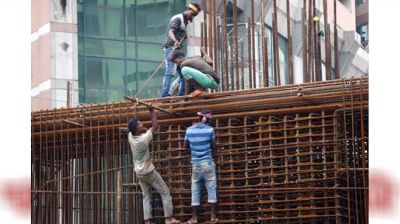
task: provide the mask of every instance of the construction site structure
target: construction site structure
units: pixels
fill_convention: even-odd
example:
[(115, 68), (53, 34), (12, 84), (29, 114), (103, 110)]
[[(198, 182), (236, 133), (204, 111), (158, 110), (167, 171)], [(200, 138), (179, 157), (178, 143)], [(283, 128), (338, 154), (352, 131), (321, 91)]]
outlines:
[[(191, 177), (190, 150), (183, 147), (185, 130), (197, 120), (196, 112), (209, 108), (213, 113), (212, 124), (215, 130), (217, 147), (212, 153), (216, 164), (218, 204), (217, 215), (222, 223), (368, 223), (368, 76), (359, 78), (343, 79), (244, 90), (209, 93), (193, 99), (185, 96), (145, 100), (141, 103), (130, 100), (32, 112), (31, 116), (32, 194), (32, 223), (77, 223), (84, 224), (93, 223), (138, 224), (143, 222), (141, 190), (134, 172), (128, 140), (127, 126), (129, 119), (135, 118), (143, 122), (144, 127), (150, 127), (151, 122), (147, 107), (143, 104), (151, 104), (163, 110), (157, 112), (160, 128), (150, 147), (153, 163), (169, 187), (173, 198), (174, 214), (181, 221), (191, 218)], [(153, 194), (153, 213), (156, 223), (164, 222), (161, 200), (158, 194)], [(199, 221), (203, 222), (209, 219), (209, 208), (204, 193)]]

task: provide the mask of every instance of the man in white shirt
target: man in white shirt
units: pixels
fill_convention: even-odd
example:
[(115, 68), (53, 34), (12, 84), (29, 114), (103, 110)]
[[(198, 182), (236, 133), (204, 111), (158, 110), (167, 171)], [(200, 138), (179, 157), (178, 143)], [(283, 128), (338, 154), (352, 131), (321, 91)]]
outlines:
[(135, 119), (130, 120), (128, 124), (128, 129), (129, 131), (128, 138), (132, 153), (134, 165), (134, 170), (138, 178), (142, 190), (143, 200), (143, 208), (145, 224), (151, 224), (152, 213), (150, 187), (155, 188), (162, 198), (163, 207), (164, 211), (165, 223), (170, 224), (180, 223), (181, 222), (172, 217), (173, 209), (172, 200), (169, 189), (159, 174), (155, 169), (150, 157), (149, 144), (153, 138), (153, 136), (158, 128), (158, 123), (157, 118), (152, 107), (149, 107), (149, 110), (152, 122), (152, 127), (147, 132), (142, 134), (140, 132), (141, 128), (141, 123)]

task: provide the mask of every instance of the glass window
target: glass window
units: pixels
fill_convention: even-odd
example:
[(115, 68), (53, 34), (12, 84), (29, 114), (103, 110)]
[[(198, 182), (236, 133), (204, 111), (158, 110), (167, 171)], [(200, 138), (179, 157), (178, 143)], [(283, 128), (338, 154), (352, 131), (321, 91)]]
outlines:
[(128, 59), (129, 58), (136, 58), (136, 43), (134, 42), (128, 42), (127, 45), (126, 50)]
[(91, 39), (87, 38), (86, 40), (85, 47), (85, 54), (95, 55), (111, 57), (124, 57), (124, 42), (122, 41), (100, 40), (102, 39)]
[(137, 88), (137, 84), (136, 65), (136, 61), (126, 61), (127, 65), (127, 72), (125, 77), (125, 81), (127, 88), (127, 94), (130, 95), (134, 95), (136, 92)]
[(112, 8), (90, 7), (85, 7), (85, 35), (100, 36), (118, 38), (123, 39), (124, 33), (124, 21), (122, 16), (123, 12), (122, 8)]
[(368, 25), (366, 24), (359, 26), (356, 28), (357, 33), (361, 36), (361, 42), (365, 42), (368, 41)]
[[(141, 92), (139, 96), (142, 98), (150, 98), (159, 97), (161, 94), (161, 88), (165, 69), (163, 67), (159, 69), (157, 74), (146, 84), (146, 86)], [(138, 69), (137, 73), (138, 85), (138, 90), (144, 83), (152, 74), (157, 68), (159, 64), (158, 63), (144, 62), (138, 62)]]
[(102, 6), (123, 6), (123, 0), (86, 0), (84, 1), (88, 3), (87, 4), (97, 5)]
[(359, 5), (367, 2), (367, 0), (356, 0), (356, 5)]
[(135, 40), (136, 38), (136, 21), (135, 6), (133, 3), (125, 6), (126, 20), (126, 31), (127, 39), (130, 40)]
[(161, 61), (163, 60), (162, 55), (163, 55), (163, 51), (161, 47), (161, 45), (147, 44), (138, 44), (138, 57), (139, 59), (143, 59), (155, 61)]
[(84, 20), (83, 3), (78, 3), (77, 7), (77, 11), (78, 27), (78, 34), (83, 34), (84, 29), (83, 28)]
[[(123, 99), (123, 96), (135, 94), (137, 90), (159, 65), (162, 61), (162, 52), (161, 45), (165, 37), (169, 19), (174, 15), (184, 10), (186, 1), (174, 0), (78, 0), (78, 31), (79, 97), (80, 103), (95, 103)], [(164, 67), (162, 67), (156, 76), (150, 81), (141, 95), (141, 98), (160, 97)]]

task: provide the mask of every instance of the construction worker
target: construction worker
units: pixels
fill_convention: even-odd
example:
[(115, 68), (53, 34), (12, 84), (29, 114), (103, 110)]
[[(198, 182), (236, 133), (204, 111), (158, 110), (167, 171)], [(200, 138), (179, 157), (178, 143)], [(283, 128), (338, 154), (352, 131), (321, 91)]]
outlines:
[[(205, 58), (200, 56), (186, 57), (183, 51), (177, 50), (172, 53), (170, 60), (178, 66), (178, 69), (180, 69), (184, 79), (185, 79), (185, 94), (191, 96), (196, 96), (200, 95), (205, 92), (207, 88), (213, 89), (217, 89), (220, 82), (215, 70), (211, 67), (213, 63), (211, 58), (207, 55), (203, 48), (201, 50)], [(194, 86), (194, 91), (190, 88), (190, 86)]]
[(130, 120), (128, 124), (128, 129), (129, 131), (128, 138), (133, 157), (134, 169), (140, 184), (142, 190), (143, 200), (143, 209), (145, 224), (151, 224), (152, 213), (150, 189), (152, 186), (161, 195), (164, 212), (165, 222), (167, 224), (175, 224), (181, 222), (172, 217), (173, 209), (172, 200), (169, 189), (159, 174), (155, 169), (150, 157), (149, 144), (158, 128), (158, 123), (157, 118), (152, 107), (149, 107), (149, 110), (152, 122), (152, 127), (142, 134), (141, 133), (142, 126), (138, 120), (134, 119)]
[(218, 220), (216, 217), (216, 202), (217, 204), (216, 189), (217, 185), (216, 178), (215, 164), (211, 155), (211, 151), (216, 149), (215, 142), (215, 134), (214, 129), (210, 126), (212, 115), (210, 110), (203, 110), (197, 113), (199, 122), (193, 125), (186, 130), (184, 145), (185, 148), (190, 148), (191, 152), (192, 174), (192, 182), (191, 186), (192, 194), (192, 199), (191, 203), (193, 211), (193, 215), (191, 219), (186, 222), (190, 224), (198, 223), (198, 208), (200, 205), (200, 197), (202, 182), (204, 182), (208, 195), (208, 202), (211, 206), (211, 217), (210, 222), (215, 224)]
[[(200, 6), (195, 3), (190, 3), (187, 8), (184, 12), (173, 16), (169, 22), (167, 34), (165, 39), (162, 45), (163, 49), (163, 57), (166, 63), (166, 67), (164, 76), (163, 81), (162, 93), (162, 97), (166, 97), (170, 96), (169, 92), (172, 78), (173, 74), (174, 65), (168, 58), (171, 53), (174, 49), (181, 49), (181, 42), (186, 36), (186, 29), (188, 22), (192, 22), (193, 18), (198, 15), (201, 10)], [(185, 91), (183, 78), (179, 71), (178, 72), (180, 79), (180, 87), (178, 95), (184, 95)]]

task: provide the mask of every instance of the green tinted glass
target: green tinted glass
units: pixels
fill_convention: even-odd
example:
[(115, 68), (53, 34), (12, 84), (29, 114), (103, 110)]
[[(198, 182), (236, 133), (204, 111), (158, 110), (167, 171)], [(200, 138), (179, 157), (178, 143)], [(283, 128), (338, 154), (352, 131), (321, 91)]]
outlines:
[[(159, 97), (161, 94), (161, 88), (165, 69), (162, 66), (162, 68), (158, 70), (157, 74), (148, 82), (146, 86), (141, 92), (139, 96), (142, 98), (152, 98)], [(137, 71), (138, 70), (137, 74), (139, 89), (144, 83), (152, 74), (157, 68), (159, 64), (158, 63), (146, 62), (139, 62)]]
[(161, 61), (163, 60), (162, 56), (163, 52), (161, 45), (147, 44), (143, 44), (139, 43), (138, 46), (138, 57), (139, 59), (143, 59), (157, 61)]
[(86, 4), (90, 4), (102, 6), (123, 6), (123, 0), (85, 0)]
[(124, 21), (122, 16), (123, 12), (122, 8), (113, 8), (91, 7), (85, 7), (85, 17), (84, 15), (85, 23), (85, 35), (98, 36), (110, 37), (123, 39), (124, 33)]
[[(161, 45), (165, 37), (168, 23), (172, 16), (183, 11), (185, 7), (185, 1), (177, 0), (78, 0), (77, 8), (78, 18), (79, 80), (79, 97), (80, 103), (95, 103), (122, 99), (124, 95), (133, 95), (162, 62), (162, 52)], [(164, 71), (163, 65), (156, 75), (150, 81), (141, 93), (141, 98), (160, 97)]]
[(91, 39), (87, 38), (86, 41), (85, 46), (86, 54), (102, 56), (113, 57), (123, 57), (124, 55), (124, 42), (122, 41), (100, 40), (102, 39)]

